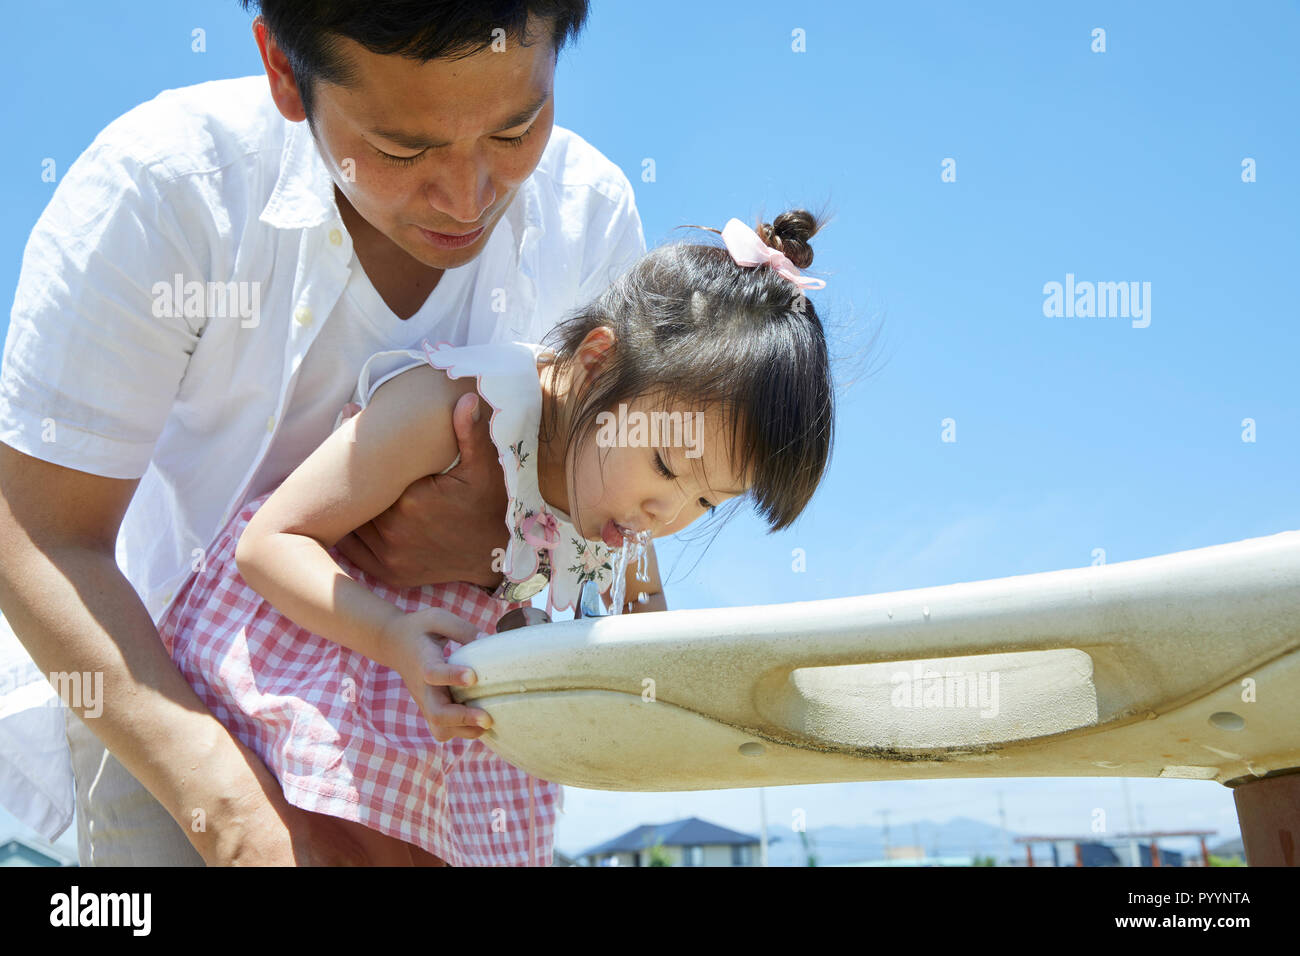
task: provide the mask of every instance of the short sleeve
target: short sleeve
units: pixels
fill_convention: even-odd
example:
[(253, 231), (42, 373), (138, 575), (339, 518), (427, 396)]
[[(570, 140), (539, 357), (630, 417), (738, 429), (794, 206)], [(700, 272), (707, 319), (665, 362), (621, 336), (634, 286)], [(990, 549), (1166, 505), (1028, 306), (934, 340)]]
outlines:
[[(379, 386), (405, 371), (429, 363), (423, 352), (415, 349), (395, 349), (382, 351), (371, 355), (362, 366), (351, 400), (348, 404), (357, 406), (356, 411), (368, 406)], [(337, 430), (343, 423), (345, 413), (349, 410), (346, 406), (337, 414), (332, 430)]]
[(363, 407), (369, 404), (375, 392), (381, 385), (400, 374), (413, 368), (429, 364), (426, 356), (419, 349), (397, 349), (376, 353), (366, 360), (359, 375), (357, 388), (354, 393), (355, 400)]
[(0, 369), (0, 441), (29, 455), (70, 468), (114, 478), (138, 478), (144, 474), (202, 330), (200, 318), (185, 319), (183, 306), (161, 292), (175, 282), (208, 279), (191, 250), (196, 237), (182, 238), (174, 203), (165, 199), (150, 172), (102, 135), (67, 171), (32, 232), (25, 249)]
[(582, 270), (579, 280), (577, 303), (584, 304), (590, 302), (630, 268), (647, 250), (631, 183), (619, 172), (620, 191), (617, 199), (610, 202), (610, 213), (607, 218), (588, 223)]

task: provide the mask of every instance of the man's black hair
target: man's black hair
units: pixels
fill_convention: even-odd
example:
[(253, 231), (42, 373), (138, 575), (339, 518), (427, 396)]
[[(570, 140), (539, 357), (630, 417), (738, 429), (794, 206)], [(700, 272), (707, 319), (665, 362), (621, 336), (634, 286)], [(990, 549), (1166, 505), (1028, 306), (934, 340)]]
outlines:
[(312, 115), (314, 83), (319, 78), (345, 87), (355, 79), (352, 67), (338, 52), (336, 38), (345, 37), (380, 55), (401, 55), (415, 60), (458, 59), (485, 49), (498, 37), (521, 43), (537, 42), (524, 34), (530, 16), (552, 22), (551, 40), (556, 54), (582, 30), (588, 14), (589, 0), (239, 0), (246, 10), (256, 7), (272, 35), (289, 60), (309, 121)]

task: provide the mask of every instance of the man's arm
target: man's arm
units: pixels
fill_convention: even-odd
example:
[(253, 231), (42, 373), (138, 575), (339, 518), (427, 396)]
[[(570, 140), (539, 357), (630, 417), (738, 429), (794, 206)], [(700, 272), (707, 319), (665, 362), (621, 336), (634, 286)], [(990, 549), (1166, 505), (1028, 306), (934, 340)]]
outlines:
[[(116, 533), (139, 479), (110, 479), (43, 462), (0, 443), (0, 603), (15, 632), (43, 674), (78, 673), (102, 674), (103, 699), (94, 703), (97, 714), (86, 718), (87, 707), (74, 707), (94, 733), (173, 816), (208, 862), (289, 861), (289, 833), (273, 804), (287, 808), (277, 782), (250, 750), (237, 743), (207, 710), (170, 661), (147, 610), (115, 562)], [(195, 809), (204, 811), (206, 831), (191, 828)]]
[[(149, 612), (114, 560), (119, 527), (154, 452), (207, 322), (156, 309), (155, 282), (177, 274), (204, 279), (217, 232), (204, 203), (184, 190), (188, 180), (162, 180), (131, 151), (142, 131), (125, 119), (106, 128), (67, 171), (33, 230), (25, 249), (0, 371), (0, 604), (18, 638), (44, 674), (101, 674), (102, 697), (84, 723), (169, 811), (205, 860), (215, 863), (311, 863), (313, 844), (341, 859), (362, 861), (365, 853), (348, 854), (348, 833), (331, 833), (327, 818), (290, 808), (271, 773), (208, 712), (167, 656)], [(195, 828), (195, 810), (203, 810), (203, 826)]]

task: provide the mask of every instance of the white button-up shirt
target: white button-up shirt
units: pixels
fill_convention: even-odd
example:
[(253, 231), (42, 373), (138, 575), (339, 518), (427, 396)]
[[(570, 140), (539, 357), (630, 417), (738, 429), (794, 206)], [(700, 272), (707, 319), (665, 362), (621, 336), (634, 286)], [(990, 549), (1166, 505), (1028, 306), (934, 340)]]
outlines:
[[(117, 561), (156, 621), (209, 543), (244, 502), (276, 435), (307, 350), (334, 314), (357, 261), (335, 202), (333, 182), (306, 124), (287, 122), (274, 107), (264, 75), (169, 90), (111, 123), (68, 170), (30, 236), (24, 256), (0, 370), (0, 441), (37, 458), (96, 475), (142, 479), (121, 524)], [(540, 340), (565, 314), (593, 298), (645, 251), (631, 185), (619, 169), (574, 133), (556, 126), (541, 160), (466, 271), (468, 315), (451, 316), (428, 337), (456, 345)], [(14, 806), (6, 797), (8, 739), (1, 724), (38, 674), (9, 637), (7, 658), (0, 651), (0, 802)]]

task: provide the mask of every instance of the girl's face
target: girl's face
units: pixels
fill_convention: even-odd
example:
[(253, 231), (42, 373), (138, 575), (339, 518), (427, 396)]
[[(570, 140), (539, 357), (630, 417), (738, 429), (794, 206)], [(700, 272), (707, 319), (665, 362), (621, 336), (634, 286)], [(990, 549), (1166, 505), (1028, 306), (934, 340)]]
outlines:
[[(614, 549), (623, 546), (623, 530), (634, 533), (649, 530), (654, 538), (674, 534), (716, 506), (747, 491), (747, 481), (735, 473), (730, 456), (730, 443), (721, 410), (677, 404), (670, 409), (646, 395), (609, 413), (602, 413), (596, 433), (583, 449), (571, 451), (565, 466), (568, 512), (580, 534), (589, 540), (601, 540)], [(607, 328), (592, 331), (579, 352), (568, 394), (570, 400), (598, 372), (615, 340)]]

